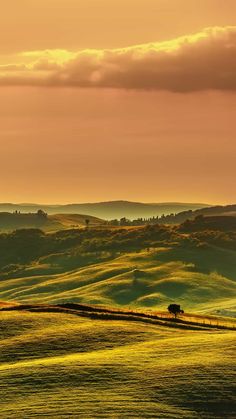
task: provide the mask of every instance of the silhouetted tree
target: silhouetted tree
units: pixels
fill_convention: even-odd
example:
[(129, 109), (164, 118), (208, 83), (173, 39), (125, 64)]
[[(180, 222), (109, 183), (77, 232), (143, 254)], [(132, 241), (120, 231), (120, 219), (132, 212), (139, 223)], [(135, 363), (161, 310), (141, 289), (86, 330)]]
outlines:
[(88, 228), (90, 221), (89, 219), (85, 219), (86, 228)]
[(181, 309), (180, 305), (174, 304), (170, 304), (168, 307), (168, 309), (169, 313), (173, 314), (175, 317), (176, 318), (178, 314), (183, 314), (184, 312), (185, 311)]

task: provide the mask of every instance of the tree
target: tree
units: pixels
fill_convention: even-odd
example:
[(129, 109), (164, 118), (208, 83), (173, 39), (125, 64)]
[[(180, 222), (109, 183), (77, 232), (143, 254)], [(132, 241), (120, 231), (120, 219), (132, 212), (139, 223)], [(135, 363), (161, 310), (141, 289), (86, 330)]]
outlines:
[(39, 218), (43, 218), (46, 219), (47, 217), (47, 213), (40, 209), (37, 211), (37, 215)]
[(88, 228), (90, 221), (89, 219), (85, 219), (86, 228)]
[(168, 307), (168, 309), (169, 313), (174, 314), (175, 318), (176, 318), (178, 314), (184, 314), (184, 310), (181, 309), (180, 305), (174, 304), (170, 304)]
[(125, 226), (129, 224), (129, 220), (125, 217), (122, 217), (120, 220), (120, 226)]

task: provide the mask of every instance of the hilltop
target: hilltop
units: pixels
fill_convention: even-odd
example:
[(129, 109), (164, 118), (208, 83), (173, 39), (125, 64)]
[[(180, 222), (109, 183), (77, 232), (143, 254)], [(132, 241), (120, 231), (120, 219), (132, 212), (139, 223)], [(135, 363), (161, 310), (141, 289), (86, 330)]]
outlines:
[(29, 228), (39, 228), (45, 231), (54, 231), (61, 230), (69, 228), (80, 228), (86, 226), (86, 220), (88, 220), (90, 226), (95, 227), (104, 224), (104, 221), (98, 218), (89, 215), (73, 214), (58, 214), (48, 215), (40, 209), (35, 213), (22, 213), (16, 210), (17, 211), (12, 213), (8, 212), (0, 212), (0, 231), (3, 232), (12, 231), (16, 229)]

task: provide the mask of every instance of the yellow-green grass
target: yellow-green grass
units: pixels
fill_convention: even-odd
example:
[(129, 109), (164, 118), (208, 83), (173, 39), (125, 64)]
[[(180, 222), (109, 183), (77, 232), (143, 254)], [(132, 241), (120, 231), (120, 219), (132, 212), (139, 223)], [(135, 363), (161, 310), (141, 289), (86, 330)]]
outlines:
[(0, 282), (0, 301), (14, 301), (30, 303), (47, 303), (80, 302), (88, 304), (97, 304), (105, 306), (116, 307), (120, 306), (153, 310), (165, 309), (170, 302), (179, 302), (185, 310), (214, 313), (218, 311), (222, 314), (234, 314), (236, 299), (236, 283), (232, 280), (224, 277), (215, 272), (205, 273), (195, 271), (193, 264), (180, 261), (164, 261), (160, 259), (167, 250), (161, 248), (152, 252), (129, 253), (107, 262), (99, 263), (57, 275), (44, 275), (32, 276), (16, 279), (6, 279)]
[(86, 220), (89, 220), (89, 226), (90, 228), (102, 226), (105, 224), (105, 221), (97, 217), (92, 216), (83, 214), (60, 214), (48, 215), (47, 218), (43, 218), (37, 217), (37, 214), (25, 213), (20, 214), (10, 213), (0, 213), (0, 222), (1, 232), (10, 232), (16, 229), (33, 228), (38, 228), (46, 232), (55, 232), (59, 230), (71, 229), (78, 228), (85, 228), (87, 224), (86, 225)]
[(56, 313), (0, 312), (1, 333), (0, 338), (0, 417), (5, 418), (64, 417), (99, 418), (172, 418), (233, 418), (235, 413), (233, 403), (233, 371), (235, 332), (225, 331), (187, 331), (125, 321), (110, 321), (92, 320), (66, 314)]
[(86, 220), (89, 220), (89, 225), (90, 227), (102, 225), (104, 224), (104, 220), (103, 220), (99, 218), (88, 215), (74, 214), (54, 214), (56, 215), (51, 215), (48, 217), (51, 222), (60, 224), (63, 228), (78, 228), (85, 227), (86, 225)]
[(86, 220), (89, 220), (89, 226), (90, 228), (102, 226), (105, 223), (104, 220), (89, 215), (77, 214), (55, 214), (53, 215), (49, 215), (45, 224), (38, 227), (45, 232), (55, 232), (59, 230), (73, 229), (82, 228), (86, 228)]

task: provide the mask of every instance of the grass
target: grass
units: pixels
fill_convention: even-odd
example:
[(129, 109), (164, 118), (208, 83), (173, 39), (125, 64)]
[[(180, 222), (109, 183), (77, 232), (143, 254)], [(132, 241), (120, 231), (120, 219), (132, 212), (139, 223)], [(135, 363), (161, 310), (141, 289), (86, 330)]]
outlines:
[(236, 318), (203, 315), (198, 315), (194, 313), (185, 313), (175, 317), (170, 313), (166, 311), (147, 311), (120, 309), (98, 306), (92, 306), (81, 304), (69, 303), (53, 305), (41, 304), (21, 304), (17, 303), (13, 304), (0, 304), (1, 311), (23, 311), (53, 313), (60, 313), (85, 317), (93, 319), (110, 320), (121, 320), (141, 322), (168, 327), (192, 330), (209, 330), (213, 329), (236, 330)]
[(75, 228), (85, 228), (86, 224), (86, 219), (88, 219), (90, 227), (97, 227), (104, 224), (104, 220), (99, 218), (88, 215), (74, 214), (56, 214), (50, 215), (45, 218), (39, 217), (37, 216), (37, 212), (33, 213), (20, 213), (0, 212), (0, 226), (1, 232), (8, 232), (16, 230), (14, 229), (31, 228), (40, 228), (46, 232), (54, 232), (59, 230)]
[(53, 223), (57, 223), (62, 226), (62, 229), (71, 228), (81, 228), (86, 226), (86, 219), (89, 220), (89, 226), (92, 227), (96, 227), (104, 224), (104, 220), (103, 220), (99, 218), (88, 215), (72, 214), (55, 214), (49, 216), (49, 220), (52, 224), (52, 226), (51, 230), (56, 230), (54, 226), (53, 228)]
[(234, 315), (236, 292), (236, 285), (234, 281), (215, 272), (198, 271), (196, 267), (190, 261), (173, 260), (173, 254), (167, 249), (160, 248), (149, 252), (145, 251), (138, 253), (128, 253), (114, 259), (58, 274), (37, 275), (13, 279), (6, 279), (0, 282), (0, 300), (33, 303), (43, 302), (47, 304), (54, 304), (69, 302), (104, 305), (114, 307), (139, 308), (152, 310), (165, 309), (169, 303), (178, 301), (184, 309), (202, 313), (213, 313), (220, 310), (220, 314)]
[(198, 418), (233, 418), (235, 413), (233, 394), (233, 369), (235, 332), (227, 331), (195, 331), (169, 328), (156, 325), (114, 320), (93, 320), (61, 313), (17, 312), (0, 312), (1, 326), (0, 353), (0, 386), (1, 396), (0, 405), (2, 417), (45, 417), (122, 418)]

